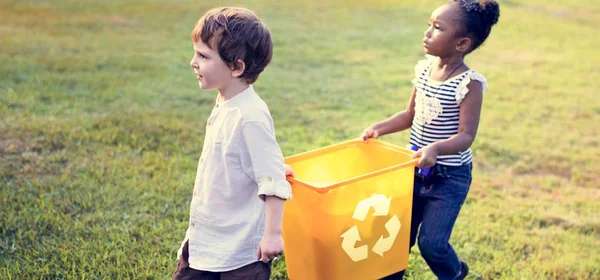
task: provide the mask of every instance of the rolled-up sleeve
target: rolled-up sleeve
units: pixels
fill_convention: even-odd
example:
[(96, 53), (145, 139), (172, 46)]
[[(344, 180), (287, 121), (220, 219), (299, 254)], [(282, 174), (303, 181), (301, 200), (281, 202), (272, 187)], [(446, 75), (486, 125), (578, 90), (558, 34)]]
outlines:
[(242, 156), (242, 167), (244, 172), (249, 176), (254, 179), (258, 186), (258, 194), (260, 198), (264, 200), (266, 196), (275, 196), (286, 200), (291, 198), (291, 187), (285, 176), (285, 172), (282, 152), (275, 138), (274, 132), (272, 128), (259, 121), (249, 121), (242, 124), (242, 128), (243, 140), (246, 147), (245, 156)]

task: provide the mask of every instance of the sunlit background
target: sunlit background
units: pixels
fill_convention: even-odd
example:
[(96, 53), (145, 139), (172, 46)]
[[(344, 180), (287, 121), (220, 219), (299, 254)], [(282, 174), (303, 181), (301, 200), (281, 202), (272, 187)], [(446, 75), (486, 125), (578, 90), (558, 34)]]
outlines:
[[(216, 92), (201, 92), (189, 63), (193, 53), (189, 35), (198, 18), (213, 6), (244, 6), (256, 12), (271, 30), (275, 45), (274, 59), (254, 87), (268, 104), (276, 124), (277, 138), (286, 156), (355, 138), (368, 125), (403, 109), (409, 96), (415, 63), (424, 57), (421, 42), (430, 13), (445, 1), (193, 1), (189, 0), (151, 1), (0, 0), (0, 239), (0, 279), (168, 279), (176, 266), (176, 252), (186, 230), (196, 165), (201, 152), (205, 123), (213, 104)], [(595, 0), (563, 1), (500, 1), (501, 17), (484, 46), (467, 57), (467, 64), (487, 77), (489, 84), (478, 135), (473, 148), (475, 155), (474, 182), (450, 240), (459, 254), (471, 267), (470, 279), (597, 279), (600, 272), (600, 195), (599, 100), (600, 3)], [(410, 257), (408, 279), (435, 279), (415, 247)], [(409, 141), (407, 132), (382, 138), (401, 147)], [(273, 279), (287, 279), (284, 260), (273, 266)]]

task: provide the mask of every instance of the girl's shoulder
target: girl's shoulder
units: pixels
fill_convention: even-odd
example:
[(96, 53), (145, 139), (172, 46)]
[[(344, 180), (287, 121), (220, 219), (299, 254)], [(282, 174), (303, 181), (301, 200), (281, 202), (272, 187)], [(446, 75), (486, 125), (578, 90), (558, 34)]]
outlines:
[(460, 82), (457, 87), (456, 92), (456, 101), (459, 105), (469, 91), (469, 84), (473, 81), (477, 81), (481, 83), (482, 92), (484, 92), (488, 89), (487, 83), (487, 79), (480, 73), (472, 69), (470, 69), (464, 74), (465, 76)]

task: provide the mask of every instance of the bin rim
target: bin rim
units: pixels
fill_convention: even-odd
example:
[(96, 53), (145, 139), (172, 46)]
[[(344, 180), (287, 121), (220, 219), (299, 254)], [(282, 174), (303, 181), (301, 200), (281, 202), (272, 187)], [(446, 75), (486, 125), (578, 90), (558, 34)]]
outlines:
[[(369, 139), (367, 143), (361, 138), (359, 138), (319, 148), (284, 158), (285, 163), (290, 164), (294, 162), (302, 160), (315, 153), (329, 151), (341, 150), (353, 145), (363, 144), (372, 144), (377, 145), (406, 154), (411, 156), (414, 155), (415, 151), (397, 146), (377, 139)], [(417, 158), (406, 162), (388, 167), (368, 173), (350, 178), (342, 181), (331, 184), (325, 187), (319, 187), (319, 188), (312, 186), (308, 182), (289, 176), (286, 179), (290, 182), (292, 186), (299, 185), (308, 188), (321, 194), (329, 192), (329, 191), (338, 187), (386, 173), (410, 166), (417, 166), (419, 159)]]

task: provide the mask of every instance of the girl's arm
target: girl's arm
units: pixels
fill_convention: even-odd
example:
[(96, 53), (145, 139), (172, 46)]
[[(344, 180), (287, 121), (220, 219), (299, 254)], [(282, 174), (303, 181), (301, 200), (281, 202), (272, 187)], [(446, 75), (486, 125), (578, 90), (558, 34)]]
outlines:
[(411, 127), (413, 119), (415, 114), (414, 110), (416, 93), (416, 88), (413, 86), (409, 100), (406, 109), (397, 113), (389, 118), (382, 121), (374, 124), (369, 127), (364, 131), (363, 135), (363, 139), (366, 140), (369, 138), (377, 138), (384, 135), (393, 133), (405, 130)]
[(483, 98), (483, 90), (481, 82), (477, 81), (471, 81), (467, 86), (469, 90), (468, 93), (462, 101), (460, 107), (458, 133), (450, 138), (430, 144), (417, 152), (414, 157), (421, 157), (418, 166), (422, 168), (430, 167), (434, 165), (438, 156), (442, 155), (458, 153), (467, 149), (471, 146), (476, 136), (479, 122)]
[(457, 153), (467, 149), (472, 145), (477, 133), (483, 99), (482, 86), (479, 81), (475, 81), (468, 84), (469, 93), (465, 97), (461, 103), (460, 109), (458, 133), (446, 140), (437, 142), (432, 144), (441, 155)]

